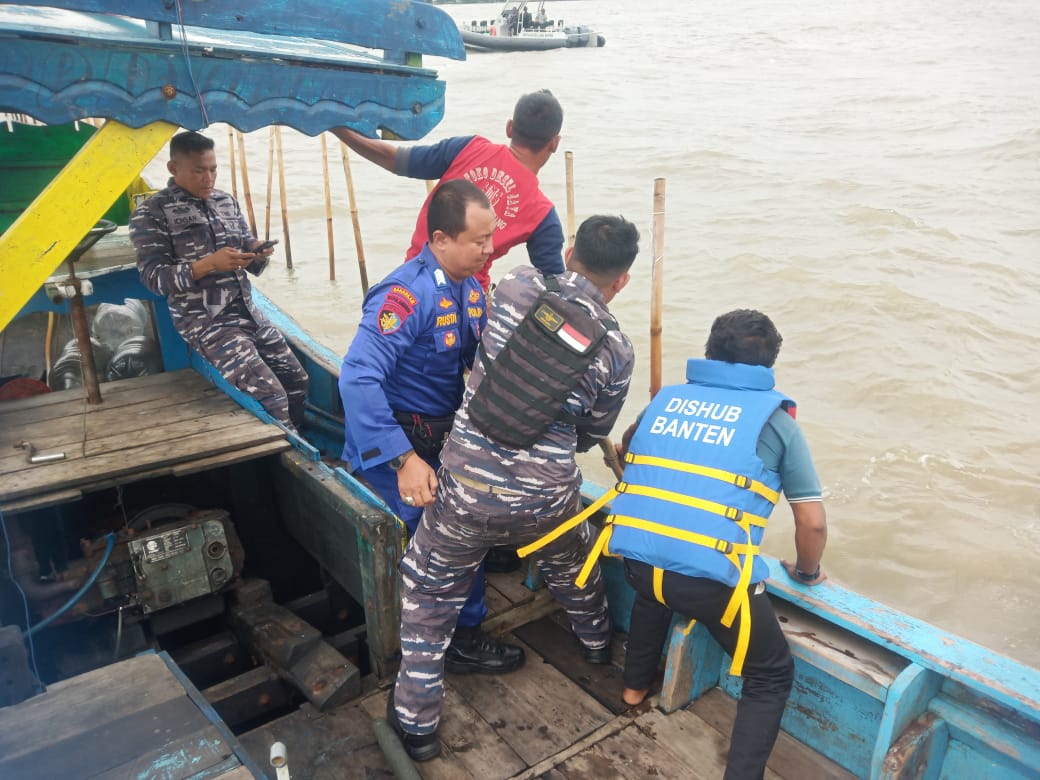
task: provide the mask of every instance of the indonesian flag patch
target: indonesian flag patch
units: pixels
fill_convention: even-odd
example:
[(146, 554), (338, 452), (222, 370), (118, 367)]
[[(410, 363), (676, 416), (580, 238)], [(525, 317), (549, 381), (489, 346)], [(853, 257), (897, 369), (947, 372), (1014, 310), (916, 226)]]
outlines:
[(564, 322), (557, 332), (558, 337), (574, 350), (580, 353), (584, 353), (589, 347), (592, 340), (582, 334), (568, 323)]

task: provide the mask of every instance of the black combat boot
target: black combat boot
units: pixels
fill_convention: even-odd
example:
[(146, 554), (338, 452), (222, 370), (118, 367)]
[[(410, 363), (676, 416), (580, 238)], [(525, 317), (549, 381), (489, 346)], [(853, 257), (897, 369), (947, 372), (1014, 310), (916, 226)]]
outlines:
[(525, 655), (523, 649), (515, 645), (503, 643), (475, 627), (457, 627), (451, 643), (445, 654), (445, 670), (454, 674), (468, 673), (496, 674), (510, 672), (518, 669), (525, 663)]
[(388, 723), (398, 736), (406, 752), (411, 759), (418, 762), (427, 761), (437, 757), (441, 751), (441, 742), (436, 733), (424, 735), (413, 734), (405, 731), (397, 716), (394, 701), (393, 688), (391, 688), (387, 703), (386, 719)]

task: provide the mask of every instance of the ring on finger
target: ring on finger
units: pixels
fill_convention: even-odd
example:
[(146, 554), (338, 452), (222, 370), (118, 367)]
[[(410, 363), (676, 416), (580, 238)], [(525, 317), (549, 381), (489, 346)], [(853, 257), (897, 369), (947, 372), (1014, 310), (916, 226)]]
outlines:
[(410, 496), (406, 496), (402, 498), (404, 499), (403, 500), (406, 504), (410, 505), (414, 504), (414, 499)]

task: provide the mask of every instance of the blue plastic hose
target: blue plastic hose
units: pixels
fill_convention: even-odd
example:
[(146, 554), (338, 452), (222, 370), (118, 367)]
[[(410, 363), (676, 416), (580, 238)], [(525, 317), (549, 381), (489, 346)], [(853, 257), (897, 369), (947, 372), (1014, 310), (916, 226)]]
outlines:
[(82, 586), (78, 590), (61, 608), (26, 631), (26, 636), (30, 637), (40, 630), (46, 627), (64, 614), (70, 608), (83, 597), (86, 592), (91, 588), (106, 565), (114, 546), (115, 540), (115, 534), (111, 532), (106, 535), (107, 543), (100, 561), (96, 569)]

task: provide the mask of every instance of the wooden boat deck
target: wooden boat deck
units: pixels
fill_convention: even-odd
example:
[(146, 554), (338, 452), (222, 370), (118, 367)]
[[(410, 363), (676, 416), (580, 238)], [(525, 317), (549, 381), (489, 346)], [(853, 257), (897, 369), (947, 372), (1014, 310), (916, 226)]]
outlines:
[(0, 711), (0, 776), (12, 780), (51, 780), (58, 777), (98, 780), (121, 780), (134, 777), (161, 778), (205, 777), (209, 780), (243, 780), (260, 776), (245, 751), (205, 700), (165, 655), (148, 653), (53, 684), (46, 693)]
[[(279, 452), (291, 446), (280, 428), (267, 424), (239, 406), (195, 371), (188, 369), (101, 384), (102, 404), (88, 405), (83, 388), (61, 391), (0, 403), (0, 508), (7, 514), (77, 500), (86, 492), (163, 475), (181, 475)], [(64, 459), (46, 463), (30, 464), (28, 451), (18, 444), (28, 441), (39, 455), (64, 453)]]
[[(507, 637), (525, 647), (528, 662), (517, 672), (502, 676), (448, 675), (446, 682), (446, 704), (439, 732), (445, 748), (440, 758), (415, 766), (426, 780), (574, 780), (620, 778), (642, 780), (648, 777), (693, 780), (721, 778), (737, 703), (716, 689), (685, 709), (666, 715), (653, 706), (655, 697), (631, 711), (621, 703), (621, 667), (586, 665), (578, 643), (544, 589), (533, 593), (522, 586), (519, 574), (489, 575), (488, 602), (492, 614), (484, 625), (493, 628), (516, 627)], [(389, 766), (377, 742), (371, 719), (385, 716), (387, 689), (378, 689), (349, 704), (323, 714), (308, 705), (239, 737), (245, 747), (259, 763), (277, 740), (287, 744), (291, 776), (328, 780), (358, 780), (389, 775)], [(848, 780), (852, 774), (782, 732), (765, 775), (770, 780)], [(615, 660), (623, 656), (623, 636), (615, 641)], [(266, 776), (275, 780), (273, 769)]]

